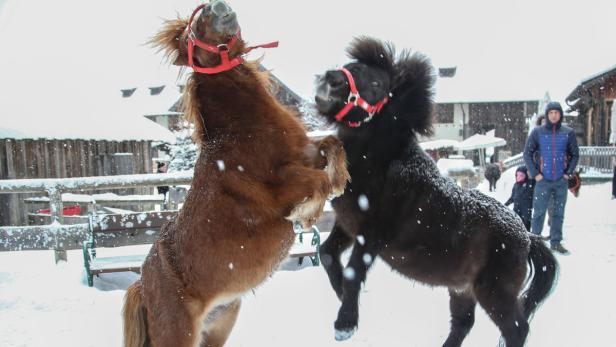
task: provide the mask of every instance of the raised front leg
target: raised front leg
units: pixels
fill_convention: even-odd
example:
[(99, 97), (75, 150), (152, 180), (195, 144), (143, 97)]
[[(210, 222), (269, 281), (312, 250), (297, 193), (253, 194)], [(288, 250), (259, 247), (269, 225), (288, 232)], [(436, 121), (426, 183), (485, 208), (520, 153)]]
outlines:
[(279, 174), (281, 181), (279, 188), (276, 193), (276, 198), (285, 211), (285, 218), (290, 221), (299, 221), (304, 228), (308, 228), (314, 224), (321, 215), (325, 202), (332, 190), (330, 181), (325, 171), (307, 167), (297, 164), (289, 164), (280, 169)]
[(314, 164), (316, 168), (325, 169), (332, 185), (332, 193), (334, 196), (338, 196), (342, 195), (347, 183), (351, 179), (346, 167), (346, 154), (344, 150), (342, 142), (334, 136), (328, 136), (318, 141), (314, 141), (313, 144), (318, 148), (318, 153), (314, 159)]
[(337, 319), (334, 324), (335, 328), (335, 338), (339, 341), (345, 340), (351, 337), (354, 333), (358, 324), (358, 309), (359, 293), (361, 288), (361, 284), (365, 281), (367, 272), (372, 265), (374, 259), (380, 250), (380, 242), (366, 235), (358, 234), (349, 262), (343, 271), (342, 288), (342, 304), (339, 310)]
[(341, 254), (352, 245), (353, 239), (347, 235), (337, 223), (336, 223), (326, 241), (321, 245), (320, 252), (320, 259), (327, 274), (331, 285), (340, 300), (342, 300), (342, 281), (343, 271), (340, 259)]

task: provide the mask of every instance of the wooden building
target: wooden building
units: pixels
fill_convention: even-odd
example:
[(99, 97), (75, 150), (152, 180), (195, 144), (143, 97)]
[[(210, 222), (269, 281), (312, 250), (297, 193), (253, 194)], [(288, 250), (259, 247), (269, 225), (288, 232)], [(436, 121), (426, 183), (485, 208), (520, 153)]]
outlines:
[(566, 100), (570, 110), (578, 112), (578, 120), (576, 126), (582, 130), (580, 145), (591, 146), (606, 146), (610, 144), (610, 136), (616, 129), (612, 129), (613, 119), (615, 111), (614, 102), (616, 99), (616, 65), (606, 70), (598, 73), (583, 80), (569, 95)]
[(492, 81), (490, 76), (473, 75), (455, 68), (440, 68), (436, 84), (435, 129), (435, 134), (432, 138), (424, 140), (436, 140), (447, 139), (461, 141), (475, 134), (485, 134), (494, 129), (494, 136), (506, 139), (507, 145), (495, 149), (494, 160), (502, 160), (512, 155), (522, 152), (528, 135), (529, 125), (534, 117), (543, 110), (544, 105), (550, 100), (549, 94), (540, 88), (522, 80)]

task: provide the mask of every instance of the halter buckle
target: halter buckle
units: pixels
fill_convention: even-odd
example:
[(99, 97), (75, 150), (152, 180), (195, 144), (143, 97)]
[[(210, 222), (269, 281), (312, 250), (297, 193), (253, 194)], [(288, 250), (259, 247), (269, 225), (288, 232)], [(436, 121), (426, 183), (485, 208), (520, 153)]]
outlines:
[(350, 93), (347, 99), (347, 103), (351, 103), (356, 106), (358, 105), (358, 101), (360, 97), (359, 93)]

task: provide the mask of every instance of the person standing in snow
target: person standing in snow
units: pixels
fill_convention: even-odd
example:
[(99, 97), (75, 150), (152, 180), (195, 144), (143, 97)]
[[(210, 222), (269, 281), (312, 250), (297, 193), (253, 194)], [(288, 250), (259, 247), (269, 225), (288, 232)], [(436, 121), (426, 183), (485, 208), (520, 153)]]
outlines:
[(519, 215), (528, 231), (531, 232), (531, 223), (533, 199), (534, 187), (534, 180), (529, 179), (527, 169), (525, 166), (519, 166), (516, 170), (516, 182), (513, 187), (511, 197), (504, 203), (508, 207), (512, 202), (514, 206), (513, 208), (515, 213)]
[(541, 235), (549, 199), (553, 198), (553, 209), (552, 222), (550, 228), (550, 246), (552, 250), (561, 253), (569, 253), (561, 244), (562, 238), (562, 229), (565, 207), (567, 199), (568, 183), (569, 178), (573, 173), (577, 165), (579, 157), (579, 150), (574, 130), (568, 126), (562, 125), (563, 117), (563, 111), (559, 102), (551, 102), (546, 106), (545, 115), (547, 120), (545, 125), (534, 128), (528, 138), (524, 151), (524, 160), (528, 169), (530, 177), (536, 181), (533, 199), (532, 234)]
[[(158, 194), (162, 194), (164, 197), (163, 205), (163, 209), (166, 209), (167, 203), (167, 194), (169, 191), (169, 186), (158, 186), (157, 189)], [(157, 173), (166, 173), (168, 169), (168, 164), (164, 162), (159, 162), (157, 166)]]
[[(551, 225), (553, 206), (553, 199), (550, 198), (548, 199), (547, 208), (548, 226), (552, 226)], [(542, 126), (546, 125), (546, 116), (544, 115), (539, 115), (536, 120), (535, 127)], [(536, 162), (539, 162), (540, 158), (540, 153), (536, 151), (536, 159), (535, 157)], [(549, 235), (547, 236), (543, 236), (541, 237), (545, 240), (549, 240)]]

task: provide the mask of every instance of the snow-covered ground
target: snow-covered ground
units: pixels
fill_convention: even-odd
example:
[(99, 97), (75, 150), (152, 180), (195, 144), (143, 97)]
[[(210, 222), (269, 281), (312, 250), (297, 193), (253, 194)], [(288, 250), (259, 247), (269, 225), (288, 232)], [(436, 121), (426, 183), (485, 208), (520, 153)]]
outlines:
[[(384, 263), (376, 261), (361, 295), (359, 331), (347, 342), (335, 342), (333, 324), (339, 305), (322, 268), (307, 267), (297, 271), (280, 271), (254, 292), (246, 295), (238, 320), (227, 346), (361, 346), (440, 346), (449, 331), (448, 294), (443, 288), (430, 288), (403, 278), (389, 269)], [(121, 309), (124, 290), (138, 276), (131, 273), (103, 275), (95, 280), (95, 288), (86, 286), (80, 251), (69, 252), (68, 262), (54, 265), (51, 251), (0, 252), (0, 346), (64, 346), (69, 347), (98, 346), (102, 347), (121, 346)], [(616, 324), (616, 200), (610, 200), (610, 183), (582, 187), (579, 199), (569, 194), (564, 226), (565, 244), (573, 252), (569, 256), (557, 256), (561, 266), (559, 283), (555, 291), (538, 311), (533, 321), (527, 346), (613, 346), (613, 329)], [(475, 326), (465, 341), (465, 346), (495, 346), (500, 333), (479, 307)], [(495, 193), (488, 193), (503, 202), (510, 194), (515, 168), (503, 173)], [(480, 190), (487, 191), (487, 182), (480, 185)]]

